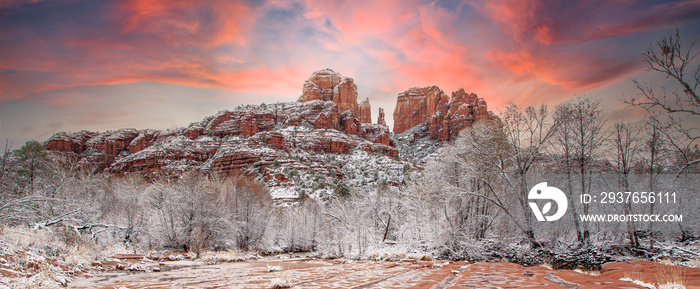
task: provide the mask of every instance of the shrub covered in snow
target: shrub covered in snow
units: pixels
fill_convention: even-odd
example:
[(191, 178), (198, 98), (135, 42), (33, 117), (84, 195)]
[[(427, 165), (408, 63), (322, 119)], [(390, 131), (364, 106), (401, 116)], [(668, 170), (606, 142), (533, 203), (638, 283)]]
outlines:
[(277, 277), (271, 279), (270, 284), (268, 288), (272, 289), (289, 288), (293, 287), (293, 284), (288, 272), (284, 272)]

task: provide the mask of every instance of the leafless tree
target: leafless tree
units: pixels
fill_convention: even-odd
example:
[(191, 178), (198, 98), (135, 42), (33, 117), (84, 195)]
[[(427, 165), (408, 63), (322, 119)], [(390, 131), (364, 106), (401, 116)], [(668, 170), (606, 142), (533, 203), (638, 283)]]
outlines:
[(435, 244), (447, 244), (452, 243), (452, 240), (444, 240), (445, 234), (445, 230), (448, 226), (444, 220), (445, 216), (444, 211), (447, 193), (442, 187), (444, 184), (441, 177), (442, 173), (438, 167), (443, 163), (433, 162), (429, 162), (423, 172), (414, 172), (412, 179), (416, 180), (409, 183), (404, 196), (404, 209), (406, 218), (402, 226), (401, 231), (405, 238), (404, 242), (411, 248), (425, 252), (434, 249)]
[(343, 256), (354, 253), (361, 255), (367, 252), (372, 234), (372, 229), (373, 225), (368, 217), (369, 211), (367, 206), (363, 205), (363, 195), (356, 191), (350, 191), (348, 196), (345, 197), (335, 196), (329, 200), (323, 212), (324, 217), (321, 228), (322, 236), (322, 242), (321, 246), (324, 251), (337, 256)]
[[(648, 122), (647, 126), (651, 128), (649, 137), (645, 144), (644, 149), (648, 154), (647, 158), (642, 157), (642, 161), (648, 161), (643, 166), (641, 172), (644, 173), (648, 173), (649, 179), (649, 191), (654, 192), (656, 191), (656, 184), (658, 176), (663, 171), (663, 165), (661, 160), (664, 149), (664, 141), (656, 126), (653, 122)], [(653, 225), (654, 222), (649, 222), (648, 228), (650, 247), (652, 246), (652, 242), (654, 238)], [(656, 202), (649, 202), (649, 214), (654, 215), (654, 206)]]
[[(396, 232), (403, 208), (402, 200), (399, 194), (389, 188), (389, 186), (386, 182), (382, 182), (377, 187), (374, 193), (366, 194), (364, 197), (364, 205), (370, 208), (370, 218), (373, 220), (378, 232), (378, 235), (381, 235), (381, 242), (384, 243), (389, 239), (390, 240), (396, 241)], [(390, 235), (393, 231), (394, 234)]]
[(233, 176), (224, 180), (223, 185), (219, 187), (219, 196), (218, 201), (226, 209), (228, 221), (234, 224), (234, 230), (235, 241), (239, 249), (249, 250), (257, 247), (263, 239), (271, 218), (272, 212), (272, 201), (268, 189), (264, 186), (250, 177), (242, 176)]
[(440, 181), (442, 185), (443, 212), (452, 238), (458, 238), (462, 234), (472, 234), (477, 238), (485, 236), (487, 230), (491, 225), (501, 215), (505, 216), (534, 242), (534, 233), (518, 212), (517, 206), (521, 205), (520, 195), (511, 193), (514, 188), (519, 193), (520, 182), (514, 146), (509, 141), (502, 123), (498, 121), (483, 121), (475, 123), (471, 128), (464, 129), (452, 145), (445, 148), (442, 158), (438, 161), (440, 168), (440, 176), (432, 177)]
[[(632, 127), (628, 124), (617, 122), (614, 126), (610, 143), (612, 150), (610, 161), (610, 166), (617, 175), (619, 191), (630, 192), (630, 176), (632, 172), (633, 164), (638, 160), (641, 147), (640, 136), (640, 130), (636, 127)], [(639, 241), (634, 223), (628, 220), (627, 227), (630, 246), (635, 247), (639, 247)], [(628, 215), (632, 212), (632, 202), (627, 202), (623, 204), (624, 209), (624, 213)]]
[(146, 202), (151, 210), (154, 225), (152, 230), (159, 240), (158, 245), (177, 247), (179, 236), (179, 225), (176, 218), (177, 212), (177, 203), (174, 191), (173, 185), (166, 180), (161, 180), (149, 186), (146, 192), (147, 198)]
[[(578, 232), (577, 237), (580, 243), (588, 243), (590, 234), (585, 223), (578, 223), (578, 213), (575, 209), (572, 196), (577, 182), (578, 190), (581, 194), (590, 192), (590, 176), (596, 166), (596, 161), (602, 157), (602, 149), (604, 137), (603, 128), (604, 124), (603, 113), (599, 103), (584, 98), (580, 98), (558, 105), (555, 114), (555, 122), (559, 124), (559, 129), (556, 135), (553, 150), (559, 154), (562, 159), (562, 163), (567, 179), (567, 189), (569, 204), (574, 213), (574, 224)], [(588, 204), (583, 204), (583, 214), (588, 214)]]
[(529, 185), (526, 177), (531, 171), (536, 163), (542, 159), (547, 147), (558, 128), (560, 124), (557, 119), (552, 119), (547, 106), (542, 104), (539, 108), (532, 107), (528, 107), (523, 110), (511, 103), (507, 108), (503, 117), (505, 134), (508, 142), (512, 145), (512, 156), (514, 168), (512, 172), (512, 181), (517, 184), (516, 190), (525, 222), (526, 232), (527, 239), (533, 244), (537, 244), (534, 234), (532, 220), (532, 216), (529, 212), (526, 199), (529, 191)]
[(700, 158), (692, 156), (692, 149), (700, 138), (700, 129), (697, 125), (700, 121), (700, 98), (696, 90), (700, 84), (700, 66), (697, 62), (697, 57), (700, 52), (694, 49), (695, 41), (686, 46), (683, 42), (678, 27), (675, 32), (652, 45), (647, 48), (643, 55), (648, 70), (662, 74), (673, 83), (671, 87), (662, 87), (658, 89), (634, 80), (637, 88), (642, 94), (641, 99), (633, 99), (625, 101), (631, 105), (641, 107), (649, 113), (652, 123), (668, 142), (682, 157), (682, 161), (676, 172), (681, 173), (688, 168), (700, 164)]
[[(139, 237), (145, 232), (144, 225), (146, 214), (144, 207), (144, 197), (143, 193), (148, 185), (145, 180), (137, 176), (127, 176), (125, 177), (116, 177), (109, 180), (106, 193), (102, 200), (107, 201), (107, 205), (103, 207), (104, 211), (101, 219), (106, 221), (110, 224), (125, 228), (122, 232), (118, 232), (118, 238), (125, 244), (139, 243)], [(116, 237), (117, 232), (113, 232)]]
[(272, 204), (268, 190), (261, 184), (249, 177), (241, 176), (215, 176), (210, 178), (198, 172), (189, 172), (176, 181), (159, 181), (147, 187), (147, 205), (152, 212), (150, 220), (163, 246), (188, 250), (198, 253), (205, 249), (227, 249), (236, 248), (246, 250), (256, 249), (265, 235), (272, 213)]
[(276, 214), (271, 226), (273, 237), (273, 245), (281, 247), (285, 251), (291, 252), (311, 250), (315, 250), (318, 245), (322, 206), (315, 200), (311, 199), (307, 199), (299, 203), (287, 206), (275, 208)]

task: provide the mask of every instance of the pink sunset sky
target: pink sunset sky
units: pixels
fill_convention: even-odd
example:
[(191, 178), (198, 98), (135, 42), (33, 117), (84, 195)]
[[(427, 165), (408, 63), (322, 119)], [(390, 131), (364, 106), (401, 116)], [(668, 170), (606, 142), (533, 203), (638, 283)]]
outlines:
[(640, 113), (627, 110), (620, 100), (638, 95), (631, 79), (662, 86), (664, 78), (646, 71), (641, 55), (645, 48), (679, 28), (686, 43), (700, 39), (700, 1), (343, 1), (80, 1), (0, 0), (0, 138), (14, 140), (16, 149), (29, 139), (44, 141), (57, 131), (106, 130), (126, 127), (163, 129), (184, 126), (225, 109), (232, 109), (241, 104), (255, 104), (297, 100), (304, 81), (315, 71), (327, 67), (355, 79), (361, 99), (370, 98), (375, 122), (378, 107), (385, 108), (389, 126), (398, 93), (415, 86), (439, 85), (447, 94), (461, 87), (486, 99), (490, 109), (497, 111), (510, 101), (520, 105), (557, 104), (575, 96), (598, 98), (616, 118), (638, 118)]

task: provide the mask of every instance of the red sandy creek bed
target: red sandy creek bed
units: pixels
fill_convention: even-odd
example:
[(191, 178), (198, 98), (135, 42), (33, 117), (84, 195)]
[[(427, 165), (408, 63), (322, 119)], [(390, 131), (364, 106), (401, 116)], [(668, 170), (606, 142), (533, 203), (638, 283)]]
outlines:
[[(117, 273), (105, 273), (95, 277), (78, 279), (68, 285), (73, 288), (118, 288), (122, 286), (128, 288), (268, 288), (273, 278), (285, 278), (298, 288), (525, 288), (645, 288), (637, 285), (619, 280), (619, 278), (627, 277), (652, 283), (669, 273), (681, 274), (687, 288), (700, 288), (700, 269), (684, 268), (643, 261), (635, 261), (605, 264), (599, 276), (580, 273), (568, 270), (554, 270), (539, 266), (527, 267), (510, 263), (475, 263), (436, 261), (421, 261), (405, 260), (397, 262), (300, 259), (279, 260), (275, 259), (259, 259), (239, 262), (187, 267), (161, 272)], [(267, 265), (280, 266), (282, 270), (277, 272), (267, 272)]]

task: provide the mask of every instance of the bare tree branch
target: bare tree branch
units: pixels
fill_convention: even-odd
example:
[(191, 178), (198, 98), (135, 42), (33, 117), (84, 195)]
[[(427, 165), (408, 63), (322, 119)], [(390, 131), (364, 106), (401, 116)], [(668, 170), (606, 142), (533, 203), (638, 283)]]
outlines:
[(700, 51), (695, 50), (695, 41), (686, 46), (682, 41), (680, 32), (677, 27), (675, 32), (649, 46), (643, 54), (644, 60), (649, 71), (657, 72), (672, 80), (678, 87), (669, 91), (663, 86), (660, 93), (653, 88), (634, 80), (637, 89), (641, 92), (642, 98), (638, 100), (632, 99), (624, 101), (629, 105), (643, 108), (651, 117), (653, 124), (685, 160), (683, 164), (678, 165), (678, 175), (693, 165), (698, 163), (698, 159), (688, 157), (688, 152), (700, 137), (700, 130), (697, 126), (700, 114), (700, 98), (696, 90), (700, 84), (700, 65), (697, 60)]

